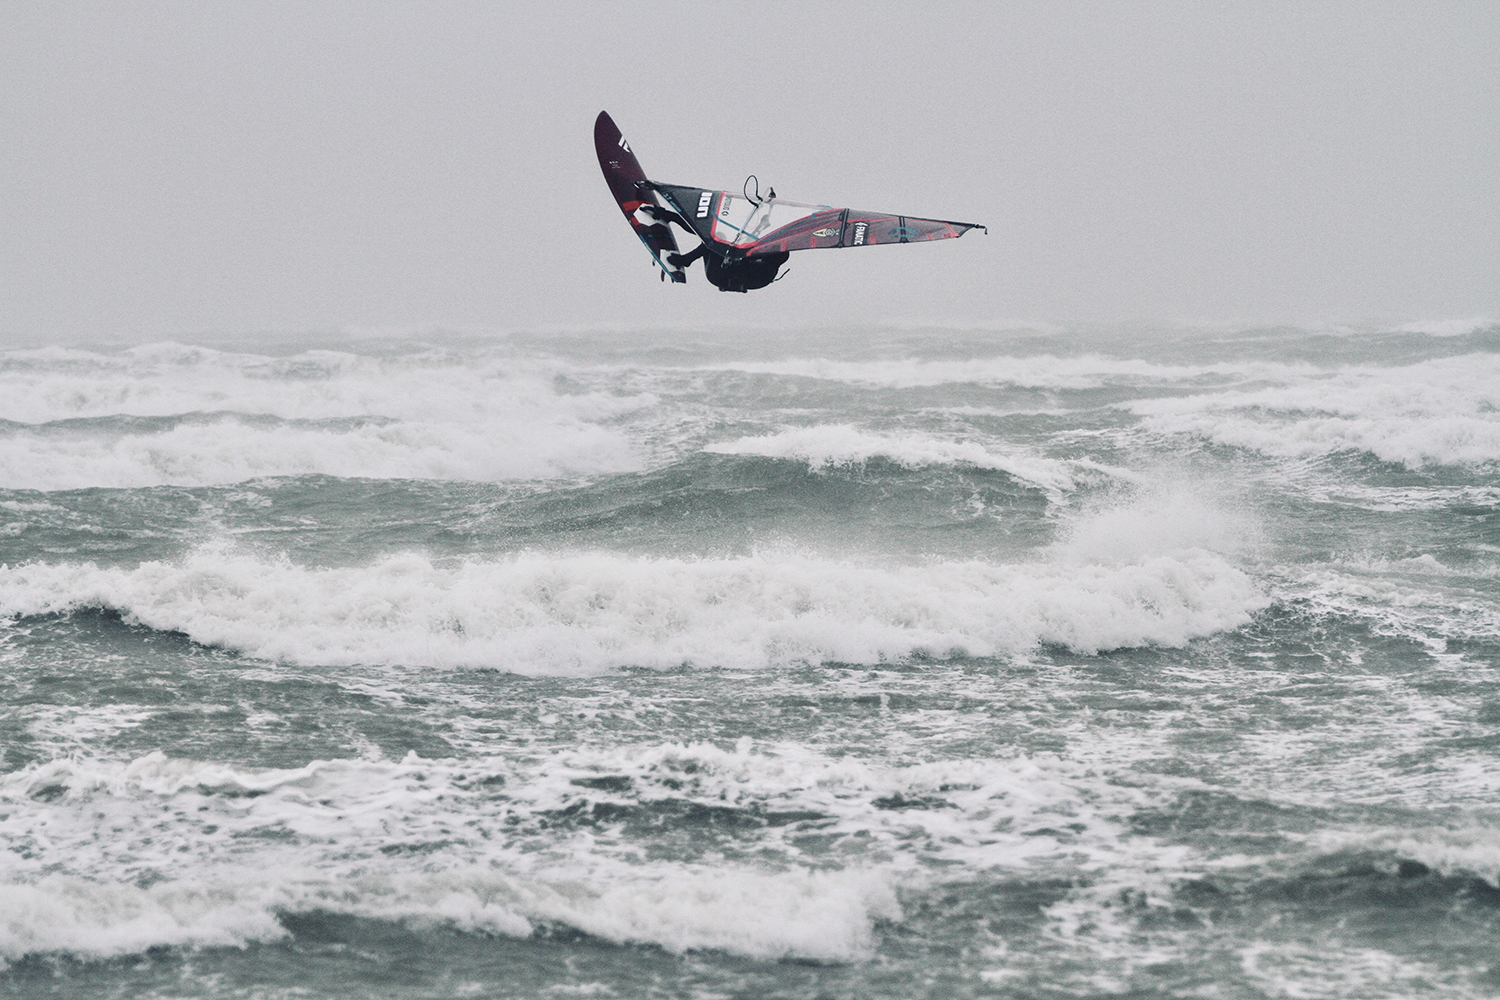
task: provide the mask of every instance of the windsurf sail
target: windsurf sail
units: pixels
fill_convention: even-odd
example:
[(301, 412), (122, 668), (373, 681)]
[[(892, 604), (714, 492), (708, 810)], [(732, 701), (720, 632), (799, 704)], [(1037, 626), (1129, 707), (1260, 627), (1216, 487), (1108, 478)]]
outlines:
[(757, 256), (790, 251), (932, 241), (959, 237), (971, 229), (988, 230), (977, 224), (879, 213), (789, 201), (772, 197), (756, 199), (726, 191), (650, 182), (650, 186), (689, 223), (698, 236), (716, 252), (737, 256)]

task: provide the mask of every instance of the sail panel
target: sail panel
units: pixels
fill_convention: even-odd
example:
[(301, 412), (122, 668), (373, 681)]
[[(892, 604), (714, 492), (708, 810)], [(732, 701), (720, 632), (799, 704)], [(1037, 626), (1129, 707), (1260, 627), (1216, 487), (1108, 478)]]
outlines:
[(755, 201), (731, 192), (655, 183), (651, 186), (689, 223), (700, 238), (721, 254), (758, 256), (789, 251), (928, 241), (955, 238), (974, 228), (984, 228), (973, 224), (876, 213), (769, 198)]
[(770, 235), (787, 229), (797, 223), (824, 212), (835, 211), (826, 206), (811, 205), (776, 199), (764, 199), (758, 202), (739, 196), (723, 192), (714, 206), (714, 237), (717, 241), (745, 249), (755, 246)]
[(972, 228), (981, 228), (972, 224), (865, 212), (852, 210), (833, 210), (819, 214), (762, 238), (747, 253), (751, 256), (797, 250), (931, 241), (959, 237)]

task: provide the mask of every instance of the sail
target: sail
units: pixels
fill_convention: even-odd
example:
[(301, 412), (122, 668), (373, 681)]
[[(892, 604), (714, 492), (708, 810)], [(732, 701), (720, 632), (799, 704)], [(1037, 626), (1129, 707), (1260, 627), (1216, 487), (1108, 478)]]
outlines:
[(756, 241), (748, 255), (756, 255), (808, 249), (855, 247), (881, 244), (922, 242), (959, 237), (971, 229), (985, 227), (975, 224), (868, 212), (850, 209), (841, 209), (820, 213), (772, 232)]
[(974, 224), (868, 212), (768, 198), (756, 200), (729, 192), (652, 182), (652, 186), (693, 228), (699, 237), (722, 253), (753, 256), (800, 250), (930, 241), (958, 237), (971, 229), (985, 227)]

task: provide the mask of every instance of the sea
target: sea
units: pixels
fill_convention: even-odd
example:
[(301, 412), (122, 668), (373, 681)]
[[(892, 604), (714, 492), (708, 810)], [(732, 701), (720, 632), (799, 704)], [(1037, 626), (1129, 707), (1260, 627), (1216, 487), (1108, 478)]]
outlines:
[(1388, 998), (1500, 996), (1500, 323), (1477, 320), (1354, 326), (1207, 325), (354, 331), (41, 344), (0, 350), (0, 996), (76, 998), (797, 998)]

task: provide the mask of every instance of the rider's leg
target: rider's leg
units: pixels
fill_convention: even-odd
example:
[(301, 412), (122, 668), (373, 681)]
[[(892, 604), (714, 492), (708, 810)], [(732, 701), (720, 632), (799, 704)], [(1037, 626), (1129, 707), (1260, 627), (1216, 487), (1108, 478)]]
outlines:
[(683, 269), (702, 257), (706, 251), (706, 247), (700, 243), (698, 247), (686, 254), (670, 254), (665, 258), (668, 265), (674, 268)]

